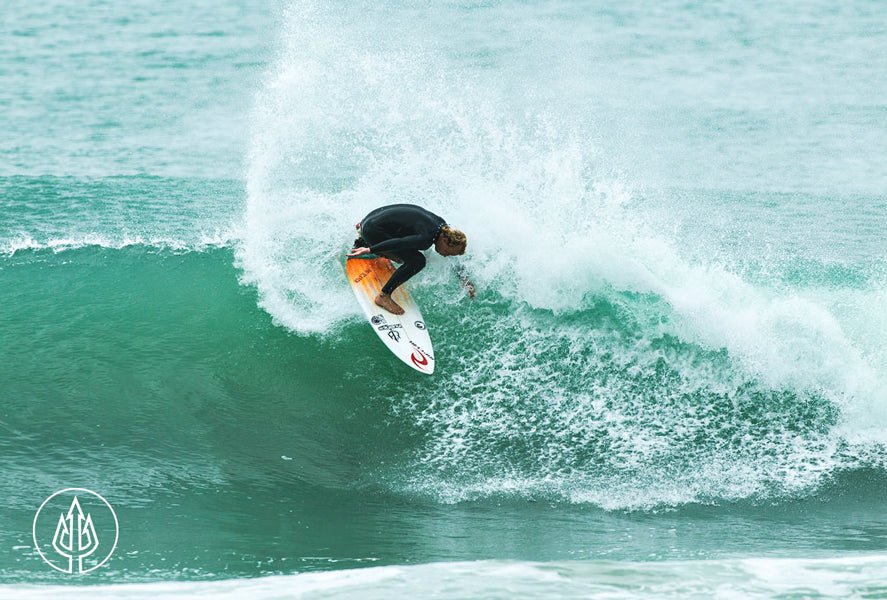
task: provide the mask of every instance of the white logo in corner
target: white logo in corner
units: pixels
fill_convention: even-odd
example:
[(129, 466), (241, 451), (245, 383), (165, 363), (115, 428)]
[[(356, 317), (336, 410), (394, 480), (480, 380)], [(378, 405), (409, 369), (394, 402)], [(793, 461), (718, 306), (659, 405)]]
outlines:
[(109, 502), (96, 492), (83, 488), (67, 488), (50, 495), (39, 507), (34, 518), (32, 531), (35, 548), (43, 560), (54, 569), (64, 573), (84, 574), (92, 571), (106, 563), (116, 549), (119, 533), (119, 526), (116, 514)]

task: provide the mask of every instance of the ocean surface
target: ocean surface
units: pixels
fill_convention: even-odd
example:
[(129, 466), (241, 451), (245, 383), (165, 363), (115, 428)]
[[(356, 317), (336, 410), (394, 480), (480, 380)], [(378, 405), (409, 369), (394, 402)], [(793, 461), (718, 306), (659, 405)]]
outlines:
[[(12, 0), (0, 12), (0, 598), (172, 598), (202, 595), (223, 598), (863, 597), (887, 599), (887, 4), (876, 1), (743, 2), (400, 2)], [(436, 350), (437, 372), (430, 378), (406, 368), (384, 349), (362, 319), (341, 267), (356, 222), (379, 204), (423, 204), (469, 234), (464, 265), (479, 290), (473, 302), (461, 290), (447, 260), (435, 255), (409, 286), (422, 307)], [(119, 520), (119, 546), (105, 566), (79, 577), (57, 572), (42, 561), (31, 538), (35, 511), (52, 492), (71, 487), (94, 489), (113, 505)]]

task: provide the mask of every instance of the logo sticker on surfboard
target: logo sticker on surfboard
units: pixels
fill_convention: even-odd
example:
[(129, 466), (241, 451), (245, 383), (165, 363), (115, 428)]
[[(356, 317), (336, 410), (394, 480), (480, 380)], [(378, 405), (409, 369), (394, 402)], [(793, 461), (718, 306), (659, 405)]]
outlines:
[(427, 367), (429, 363), (428, 359), (425, 355), (420, 352), (418, 357), (416, 356), (417, 352), (412, 352), (410, 357), (413, 363), (419, 368), (423, 368), (423, 369)]

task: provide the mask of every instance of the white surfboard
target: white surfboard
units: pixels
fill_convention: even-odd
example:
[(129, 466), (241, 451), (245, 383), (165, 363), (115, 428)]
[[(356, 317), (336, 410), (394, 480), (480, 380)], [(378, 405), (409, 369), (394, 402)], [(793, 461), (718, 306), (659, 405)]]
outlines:
[(399, 286), (391, 296), (406, 312), (402, 315), (395, 315), (376, 305), (374, 299), (395, 270), (389, 259), (368, 255), (346, 259), (346, 273), (359, 303), (371, 326), (388, 349), (405, 363), (421, 373), (430, 374), (434, 373), (434, 359), (431, 340), (419, 308), (403, 285)]

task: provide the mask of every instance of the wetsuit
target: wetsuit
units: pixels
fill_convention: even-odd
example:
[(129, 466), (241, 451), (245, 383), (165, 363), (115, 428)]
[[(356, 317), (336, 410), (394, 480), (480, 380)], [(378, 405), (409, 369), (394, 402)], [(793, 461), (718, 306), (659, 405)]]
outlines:
[(407, 204), (396, 204), (379, 208), (369, 213), (360, 224), (360, 236), (355, 242), (355, 247), (364, 246), (368, 247), (372, 253), (389, 258), (402, 263), (382, 289), (383, 293), (390, 294), (398, 287), (424, 268), (427, 262), (420, 250), (428, 249), (436, 240), (446, 222), (442, 218), (418, 206)]

